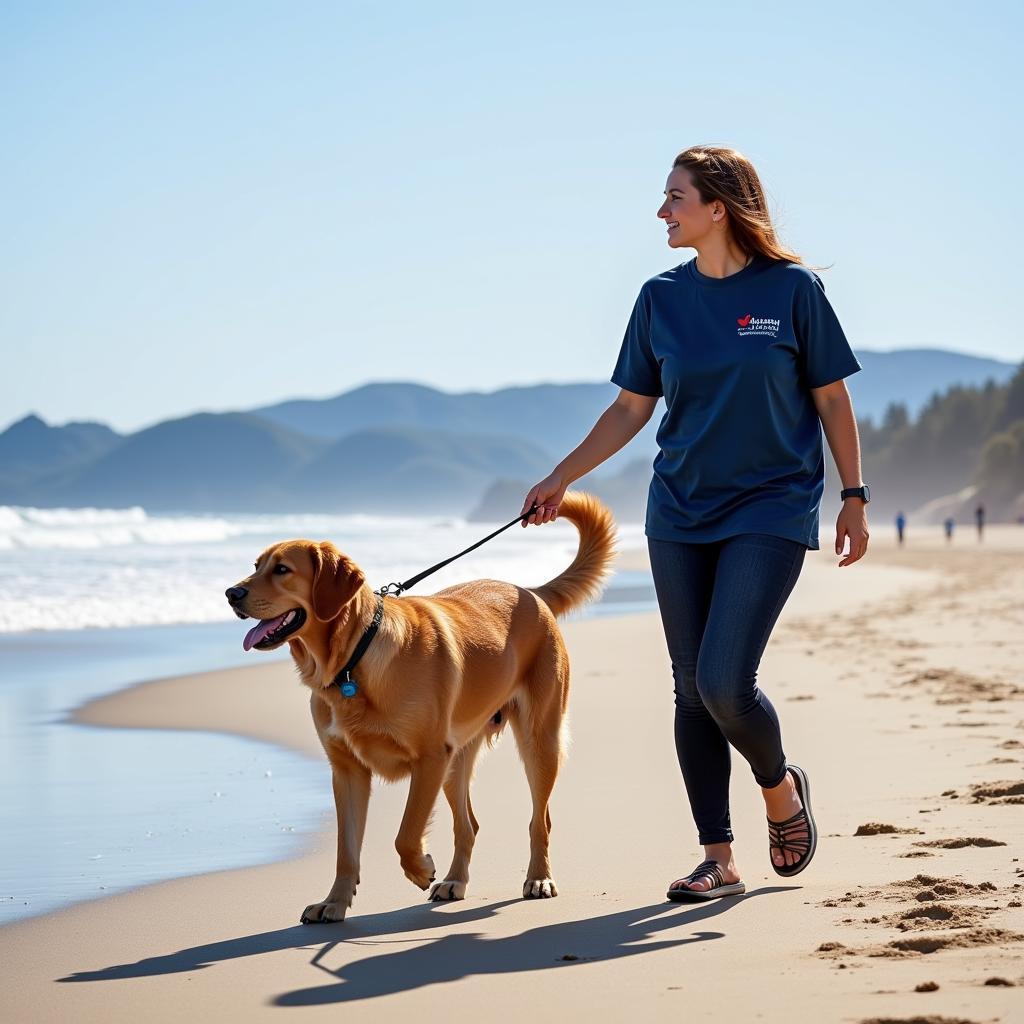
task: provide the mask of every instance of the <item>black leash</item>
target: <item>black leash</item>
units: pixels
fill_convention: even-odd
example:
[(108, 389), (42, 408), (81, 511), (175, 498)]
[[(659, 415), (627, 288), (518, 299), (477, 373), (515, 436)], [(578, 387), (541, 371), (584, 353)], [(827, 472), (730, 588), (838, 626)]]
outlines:
[(377, 602), (375, 612), (371, 623), (364, 632), (351, 656), (342, 669), (335, 675), (331, 685), (337, 685), (344, 697), (353, 697), (358, 691), (358, 683), (352, 678), (351, 673), (369, 647), (379, 628), (383, 615), (384, 597), (389, 596), (400, 596), (402, 592), (410, 588), (430, 575), (528, 517), (538, 510), (536, 503), (527, 511), (506, 525), (459, 553), (437, 564), (403, 583), (391, 583), (375, 591)]
[(376, 591), (380, 596), (400, 596), (402, 592), (408, 589), (448, 564), (485, 543), (507, 529), (528, 517), (538, 510), (539, 506), (535, 504), (528, 511), (486, 537), (459, 553), (437, 564), (403, 583), (391, 583)]

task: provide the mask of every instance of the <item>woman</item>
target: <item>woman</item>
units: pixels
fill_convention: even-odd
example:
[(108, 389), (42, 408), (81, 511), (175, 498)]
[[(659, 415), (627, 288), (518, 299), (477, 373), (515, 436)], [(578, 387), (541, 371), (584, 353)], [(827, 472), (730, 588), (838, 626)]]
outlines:
[(645, 522), (651, 565), (675, 683), (675, 738), (680, 767), (705, 859), (693, 872), (671, 883), (667, 897), (677, 901), (709, 899), (746, 891), (733, 856), (728, 796), (731, 744), (746, 758), (765, 799), (772, 867), (780, 876), (796, 875), (810, 863), (817, 841), (807, 773), (785, 760), (776, 710), (756, 684), (756, 670), (772, 628), (798, 577), (806, 550), (818, 548), (818, 511), (823, 489), (822, 426), (843, 484), (834, 550), (846, 567), (866, 554), (868, 489), (861, 482), (859, 442), (851, 401), (843, 379), (860, 369), (816, 274), (777, 241), (758, 175), (750, 162), (735, 150), (699, 145), (676, 157), (657, 216), (666, 222), (670, 248), (695, 248), (697, 257), (645, 282), (635, 304), (611, 380), (622, 390), (582, 443), (528, 493), (522, 510), (540, 506), (522, 525), (553, 521), (567, 486), (621, 449), (649, 420), (661, 395), (666, 401)]

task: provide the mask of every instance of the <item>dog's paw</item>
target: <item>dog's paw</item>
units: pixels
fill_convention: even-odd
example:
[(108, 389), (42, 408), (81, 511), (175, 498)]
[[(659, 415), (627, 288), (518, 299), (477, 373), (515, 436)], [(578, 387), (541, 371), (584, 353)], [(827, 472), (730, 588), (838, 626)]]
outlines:
[(432, 901), (450, 901), (461, 900), (465, 898), (467, 883), (463, 881), (453, 880), (445, 880), (435, 884), (431, 887), (428, 899)]
[(342, 902), (322, 902), (307, 906), (301, 915), (300, 924), (343, 922), (350, 905)]
[(523, 887), (523, 897), (527, 899), (543, 899), (555, 897), (558, 895), (555, 882), (549, 878), (543, 879), (527, 879)]
[(426, 890), (435, 879), (436, 873), (432, 857), (427, 854), (402, 858), (401, 864), (406, 877), (422, 890)]

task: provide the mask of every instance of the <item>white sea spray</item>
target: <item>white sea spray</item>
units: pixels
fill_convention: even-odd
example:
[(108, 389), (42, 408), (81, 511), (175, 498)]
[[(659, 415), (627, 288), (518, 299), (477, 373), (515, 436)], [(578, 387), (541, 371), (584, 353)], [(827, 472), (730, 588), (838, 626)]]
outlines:
[[(139, 507), (123, 509), (42, 509), (0, 505), (0, 633), (225, 621), (232, 619), (223, 590), (245, 576), (262, 548), (276, 541), (296, 537), (331, 540), (363, 567), (372, 586), (402, 581), (470, 545), (503, 524), (470, 522), (456, 517), (391, 517), (368, 515), (154, 515)], [(413, 593), (428, 594), (470, 578), (495, 578), (530, 586), (545, 582), (568, 566), (577, 548), (577, 531), (567, 522), (526, 530), (513, 528), (419, 584)], [(622, 527), (619, 544), (625, 548), (643, 545), (642, 526)]]

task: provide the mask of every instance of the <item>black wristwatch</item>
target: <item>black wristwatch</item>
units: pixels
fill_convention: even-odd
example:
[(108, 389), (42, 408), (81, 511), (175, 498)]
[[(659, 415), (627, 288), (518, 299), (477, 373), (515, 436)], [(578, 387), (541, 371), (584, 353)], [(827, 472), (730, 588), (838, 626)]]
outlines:
[(865, 484), (859, 487), (846, 488), (841, 491), (841, 499), (844, 500), (849, 497), (857, 497), (862, 499), (865, 504), (870, 501), (870, 488)]

